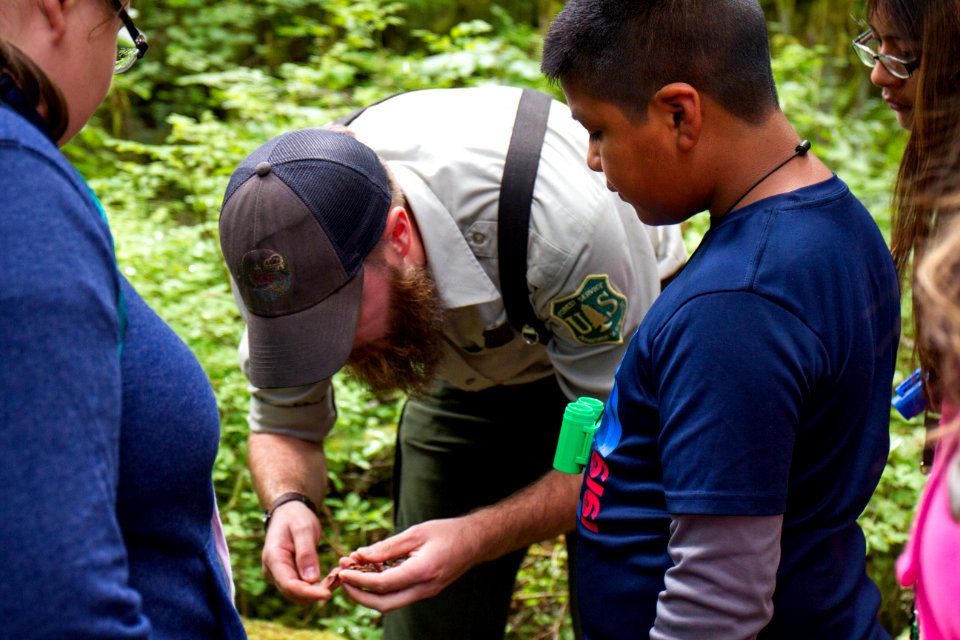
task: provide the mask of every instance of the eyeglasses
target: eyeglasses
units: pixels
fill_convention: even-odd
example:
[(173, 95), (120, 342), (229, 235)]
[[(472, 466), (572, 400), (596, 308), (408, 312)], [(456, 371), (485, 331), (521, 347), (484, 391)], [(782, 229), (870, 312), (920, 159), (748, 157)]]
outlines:
[(852, 41), (855, 52), (864, 65), (873, 68), (879, 62), (889, 74), (897, 78), (908, 79), (919, 66), (919, 59), (908, 60), (888, 54), (881, 54), (877, 52), (880, 44), (872, 30), (867, 30)]
[(118, 33), (116, 58), (114, 70), (114, 75), (126, 72), (134, 65), (136, 61), (144, 56), (148, 48), (147, 37), (138, 30), (126, 9), (120, 4), (119, 0), (115, 0), (115, 5), (118, 10), (122, 25)]

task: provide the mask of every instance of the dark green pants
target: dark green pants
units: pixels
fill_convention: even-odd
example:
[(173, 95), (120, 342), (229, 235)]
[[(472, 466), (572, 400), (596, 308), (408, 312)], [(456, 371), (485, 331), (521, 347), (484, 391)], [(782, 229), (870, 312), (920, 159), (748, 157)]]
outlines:
[[(444, 386), (423, 397), (407, 401), (399, 428), (395, 471), (396, 523), (398, 530), (426, 520), (458, 516), (500, 500), (540, 478), (551, 468), (563, 412), (567, 400), (553, 377), (532, 384), (498, 387), (478, 392), (467, 392)], [(516, 574), (527, 550), (523, 549), (475, 567), (436, 596), (384, 615), (384, 640), (500, 640), (504, 635)], [(573, 534), (567, 535), (568, 551), (572, 554)], [(577, 622), (575, 602), (571, 598), (571, 612)]]

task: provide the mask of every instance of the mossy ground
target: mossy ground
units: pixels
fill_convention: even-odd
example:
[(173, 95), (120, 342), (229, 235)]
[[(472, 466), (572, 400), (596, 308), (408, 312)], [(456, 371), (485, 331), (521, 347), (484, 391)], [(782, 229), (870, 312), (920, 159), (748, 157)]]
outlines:
[(249, 640), (342, 640), (341, 636), (325, 631), (295, 629), (278, 624), (261, 620), (244, 619), (243, 623), (248, 635)]

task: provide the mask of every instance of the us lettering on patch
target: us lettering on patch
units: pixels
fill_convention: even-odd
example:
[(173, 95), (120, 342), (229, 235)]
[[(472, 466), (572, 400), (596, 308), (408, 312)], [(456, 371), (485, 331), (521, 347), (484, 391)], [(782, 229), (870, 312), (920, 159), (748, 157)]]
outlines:
[(554, 300), (551, 304), (551, 315), (565, 324), (575, 339), (582, 344), (622, 343), (622, 335), (627, 299), (611, 285), (607, 275), (591, 275), (586, 277), (574, 294)]

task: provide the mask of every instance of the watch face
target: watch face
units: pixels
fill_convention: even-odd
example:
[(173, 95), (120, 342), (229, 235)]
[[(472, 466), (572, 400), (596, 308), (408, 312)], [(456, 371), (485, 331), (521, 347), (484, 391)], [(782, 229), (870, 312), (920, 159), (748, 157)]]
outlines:
[(268, 511), (265, 511), (262, 517), (262, 522), (265, 533), (268, 527), (270, 519), (272, 514)]

